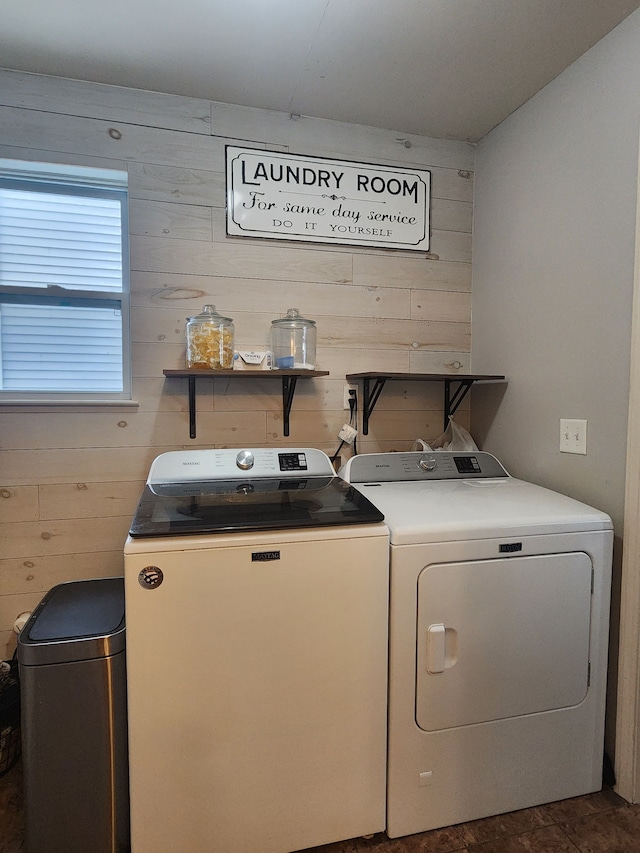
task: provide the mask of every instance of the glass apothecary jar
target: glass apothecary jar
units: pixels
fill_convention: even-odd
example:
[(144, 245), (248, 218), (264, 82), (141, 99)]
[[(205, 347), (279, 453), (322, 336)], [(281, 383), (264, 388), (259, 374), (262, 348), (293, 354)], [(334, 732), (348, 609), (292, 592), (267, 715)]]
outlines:
[(316, 325), (314, 321), (301, 317), (297, 308), (289, 308), (284, 318), (273, 320), (271, 326), (272, 366), (277, 369), (298, 369), (315, 370), (316, 362)]
[(205, 305), (201, 313), (188, 319), (186, 327), (186, 368), (205, 369), (232, 369), (233, 365), (234, 341), (234, 326), (231, 318), (224, 317), (217, 313), (215, 305)]

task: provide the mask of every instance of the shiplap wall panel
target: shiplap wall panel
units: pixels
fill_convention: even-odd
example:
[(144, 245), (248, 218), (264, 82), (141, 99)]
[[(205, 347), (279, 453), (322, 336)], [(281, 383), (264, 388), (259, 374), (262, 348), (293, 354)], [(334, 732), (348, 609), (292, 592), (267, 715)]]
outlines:
[[(239, 419), (244, 417), (243, 413), (252, 411), (256, 408), (269, 412), (282, 413), (282, 386), (280, 381), (271, 378), (239, 380), (221, 377), (212, 382), (212, 391), (213, 407), (216, 412), (235, 412)], [(318, 411), (326, 409), (333, 411), (342, 410), (344, 380), (333, 380), (329, 379), (320, 381), (316, 379), (302, 380), (297, 383), (293, 406), (294, 411)], [(202, 379), (199, 384), (204, 384)]]
[(365, 318), (355, 325), (350, 319), (336, 316), (332, 320), (321, 340), (324, 345), (354, 347), (360, 346), (368, 348), (375, 343), (376, 348), (446, 350), (466, 350), (470, 343), (470, 323)]
[(174, 243), (161, 237), (143, 237), (133, 236), (131, 242), (131, 268), (136, 271), (206, 275), (216, 274), (222, 276), (267, 280), (278, 279), (290, 281), (323, 282), (352, 282), (352, 257), (348, 254), (318, 248), (312, 251), (290, 248), (269, 246), (269, 241), (247, 243), (239, 239), (223, 243), (203, 243), (199, 241), (184, 240), (181, 253), (177, 253)]
[(213, 237), (213, 229), (211, 211), (211, 207), (153, 201), (130, 199), (129, 206), (129, 230), (131, 234), (142, 236), (155, 236), (168, 237), (176, 239), (185, 239), (211, 241)]
[(472, 171), (430, 167), (431, 177), (431, 192), (432, 200), (446, 200), (473, 203), (473, 192), (474, 184)]
[(409, 355), (409, 371), (415, 373), (460, 374), (471, 373), (470, 352), (423, 352), (414, 350)]
[[(268, 336), (271, 320), (285, 313), (286, 309), (295, 303), (302, 309), (305, 316), (332, 315), (338, 307), (344, 316), (361, 317), (365, 306), (368, 316), (402, 319), (410, 315), (411, 294), (408, 287), (403, 291), (378, 286), (249, 279), (208, 276), (188, 276), (138, 272), (132, 274), (132, 309), (138, 316), (134, 327), (139, 340), (152, 340), (157, 338), (154, 325), (151, 331), (139, 332), (145, 318), (161, 312), (149, 309), (171, 309), (180, 322), (179, 335), (184, 338), (184, 324), (186, 317), (199, 313), (206, 302), (214, 302), (221, 313), (234, 319), (237, 312), (245, 313), (250, 305), (259, 305), (261, 313), (268, 312), (269, 318), (261, 338)], [(236, 341), (243, 343), (243, 332), (236, 327)]]
[(2, 486), (0, 490), (0, 523), (6, 523), (18, 521), (36, 521), (39, 517), (38, 488), (34, 486), (24, 486), (12, 487)]
[[(188, 435), (188, 416), (186, 412), (170, 412), (142, 413), (133, 411), (131, 415), (94, 413), (84, 414), (81, 419), (75, 414), (54, 413), (46, 417), (41, 414), (21, 415), (0, 414), (0, 431), (4, 430), (7, 420), (21, 417), (22, 428), (19, 432), (14, 430), (3, 441), (3, 450), (37, 450), (44, 447), (51, 449), (141, 447), (166, 446), (177, 434)], [(219, 443), (232, 443), (236, 440), (239, 445), (247, 445), (264, 442), (264, 412), (254, 411), (249, 418), (246, 414), (240, 422), (233, 412), (204, 412), (199, 420), (209, 426), (209, 443), (213, 434)], [(192, 443), (197, 444), (207, 443), (204, 437), (199, 437)]]
[(211, 132), (222, 137), (234, 136), (242, 138), (255, 147), (257, 141), (267, 140), (288, 146), (291, 150), (301, 154), (311, 153), (367, 163), (371, 157), (377, 162), (393, 162), (399, 165), (425, 168), (434, 165), (462, 170), (473, 170), (474, 147), (466, 143), (428, 138), (386, 130), (376, 130), (358, 125), (302, 116), (292, 116), (287, 113), (213, 102)]
[(0, 102), (5, 105), (71, 116), (80, 116), (126, 122), (135, 125), (166, 128), (194, 133), (209, 134), (211, 125), (211, 106), (209, 101), (147, 91), (142, 98), (139, 91), (110, 85), (56, 78), (16, 71), (7, 71), (2, 73), (2, 84), (0, 88)]
[(471, 263), (472, 245), (472, 234), (461, 231), (455, 231), (439, 230), (433, 229), (431, 233), (430, 254), (433, 258), (438, 260)]
[(322, 369), (330, 371), (331, 376), (343, 377), (348, 373), (366, 372), (372, 370), (378, 370), (396, 372), (406, 372), (410, 370), (409, 350), (402, 350), (378, 349), (376, 341), (372, 341), (369, 347), (359, 349), (348, 345), (344, 348), (319, 346), (317, 352), (317, 362), (322, 365)]
[[(423, 349), (445, 351), (467, 351), (470, 344), (470, 322), (456, 322), (368, 317), (360, 319), (356, 322), (350, 317), (328, 315), (319, 320), (317, 333), (319, 350), (327, 347), (366, 348), (389, 348), (409, 352)], [(175, 333), (163, 339), (162, 347), (155, 343), (136, 341), (133, 348), (137, 351), (146, 349), (146, 369), (153, 372), (139, 372), (135, 375), (158, 375), (158, 368), (154, 358), (164, 355), (175, 364), (184, 363), (184, 343), (178, 340), (183, 335)], [(237, 341), (256, 342), (265, 335), (265, 323), (271, 315), (258, 315), (235, 312)], [(318, 369), (329, 369), (319, 354), (317, 360)], [(170, 324), (165, 326), (168, 335), (176, 327)], [(172, 367), (172, 364), (163, 364), (162, 368)], [(137, 363), (139, 371), (142, 362)]]
[[(128, 170), (129, 180), (131, 256), (133, 393), (140, 407), (0, 407), (0, 643), (16, 644), (10, 627), (19, 611), (32, 608), (49, 586), (66, 580), (122, 574), (122, 547), (142, 484), (154, 457), (167, 450), (213, 446), (312, 445), (333, 454), (339, 443), (337, 432), (350, 414), (343, 409), (344, 374), (374, 370), (461, 373), (469, 370), (473, 178), (473, 145), (180, 97), (12, 72), (0, 72), (0, 157)], [(227, 236), (225, 221), (225, 148), (226, 144), (430, 170), (432, 181), (432, 236), (430, 253)], [(291, 436), (283, 438), (281, 379), (200, 379), (197, 384), (197, 439), (188, 439), (187, 381), (163, 376), (162, 369), (184, 367), (186, 318), (199, 312), (208, 301), (233, 318), (239, 346), (266, 346), (271, 322), (293, 305), (318, 322), (318, 368), (330, 371), (328, 378), (299, 379), (291, 413)], [(359, 436), (360, 451), (406, 450), (416, 437), (432, 438), (442, 430), (442, 385), (434, 383), (387, 383), (372, 417), (370, 436)], [(469, 407), (466, 399), (456, 418), (465, 426)]]
[[(281, 410), (267, 412), (267, 441), (281, 445), (292, 444), (299, 446), (307, 446), (316, 447), (331, 435), (336, 436), (347, 419), (344, 412), (324, 410), (312, 411), (301, 410), (294, 404), (290, 418), (291, 437), (285, 438), (283, 434), (283, 419)], [(335, 438), (335, 444), (339, 444), (339, 439)]]
[(25, 592), (41, 595), (58, 582), (61, 576), (65, 576), (68, 581), (79, 580), (91, 577), (113, 577), (123, 575), (123, 559), (122, 548), (111, 551), (93, 552), (89, 561), (85, 554), (65, 554), (61, 556), (45, 556), (26, 559), (18, 558), (0, 560), (0, 575), (3, 580), (3, 591), (9, 595), (17, 595)]
[[(139, 412), (181, 412), (188, 411), (188, 400), (185, 391), (184, 380), (179, 378), (162, 377), (135, 377), (133, 381), (133, 394), (139, 405)], [(212, 411), (213, 407), (212, 385), (210, 386), (203, 381), (196, 384), (196, 397), (197, 411)]]
[(41, 148), (53, 151), (61, 151), (82, 156), (87, 153), (94, 157), (98, 157), (166, 165), (180, 164), (201, 169), (211, 168), (213, 163), (217, 161), (219, 171), (224, 160), (224, 147), (213, 137), (158, 128), (73, 116), (2, 106), (0, 110), (0, 124), (2, 128), (2, 144), (19, 147), (22, 139), (31, 139)]
[[(136, 446), (128, 447), (74, 448), (73, 450), (44, 447), (38, 450), (18, 450), (0, 451), (0, 469), (4, 486), (8, 488), (19, 485), (39, 485), (47, 483), (137, 481), (146, 479), (152, 461), (159, 453), (175, 449), (189, 444), (188, 435), (181, 430), (173, 445), (162, 447), (157, 446), (141, 448)], [(16, 421), (20, 421), (20, 416), (16, 416)]]
[(467, 202), (447, 200), (442, 200), (434, 197), (432, 199), (430, 223), (431, 227), (435, 231), (457, 231), (471, 233), (473, 208), (471, 202)]
[(39, 488), (40, 520), (98, 518), (128, 515), (140, 496), (145, 481), (118, 481), (110, 483), (85, 483), (81, 482), (52, 485), (43, 484)]
[(471, 267), (469, 263), (437, 261), (420, 256), (414, 257), (395, 257), (391, 255), (373, 253), (353, 255), (353, 283), (391, 287), (418, 289), (426, 288), (447, 291), (471, 291)]
[[(125, 516), (91, 519), (91, 523), (81, 523), (76, 519), (68, 519), (31, 522), (18, 522), (11, 524), (0, 524), (0, 552), (6, 558), (17, 558), (27, 554), (32, 556), (61, 555), (75, 553), (87, 553), (88, 560), (92, 551), (115, 550), (124, 543), (131, 522), (130, 515)], [(90, 534), (90, 543), (85, 542)]]
[[(400, 380), (388, 380), (380, 394), (374, 411), (387, 410), (396, 414), (401, 411), (413, 411), (436, 412), (438, 419), (442, 420), (443, 398), (444, 388), (442, 383), (430, 382), (407, 382)], [(469, 409), (469, 399), (467, 395), (460, 405), (460, 412)]]
[[(24, 148), (16, 145), (6, 145), (0, 143), (0, 158), (15, 159), (30, 162), (40, 162), (75, 166), (80, 162), (77, 154), (63, 151), (55, 151), (39, 147)], [(82, 154), (81, 164), (88, 167), (112, 169), (126, 172), (130, 167), (128, 161)], [(0, 91), (2, 82), (2, 71), (0, 71)], [(45, 140), (40, 140), (44, 144)]]
[[(378, 439), (396, 441), (398, 449), (408, 450), (416, 437), (433, 438), (440, 434), (443, 428), (441, 412), (408, 410), (400, 420), (397, 416), (397, 411), (380, 410), (376, 407), (370, 421), (368, 440), (373, 441)], [(345, 417), (339, 417), (326, 412), (315, 416), (307, 412), (292, 412), (291, 421), (291, 431), (303, 445), (315, 446), (321, 438), (321, 432), (333, 427), (335, 435), (345, 421)], [(274, 440), (282, 441), (282, 419), (279, 413), (268, 413), (267, 433)]]
[[(358, 436), (358, 449), (359, 453), (370, 452), (398, 452), (405, 451), (412, 446), (416, 439), (423, 439), (434, 446), (438, 439), (442, 437), (444, 428), (443, 418), (430, 412), (423, 413), (422, 419), (414, 417), (408, 425), (415, 427), (415, 433), (409, 437), (408, 433), (400, 437), (395, 432), (393, 438), (385, 437), (394, 430), (392, 412), (382, 413), (379, 417), (377, 406), (370, 423), (369, 434), (365, 436)], [(469, 409), (461, 409), (456, 415), (455, 421), (466, 429), (469, 430)]]
[(463, 292), (455, 293), (434, 290), (411, 291), (411, 319), (426, 320), (439, 320), (453, 322), (471, 322), (471, 294)]
[[(134, 381), (141, 377), (150, 378), (162, 376), (163, 369), (179, 369), (185, 367), (185, 343), (164, 342), (146, 343), (137, 342), (134, 340), (132, 344), (132, 366)], [(186, 392), (186, 385), (183, 379), (183, 384)]]
[(183, 204), (206, 205), (212, 207), (224, 205), (225, 189), (225, 172), (215, 172), (202, 169), (196, 169), (175, 165), (171, 166), (140, 163), (128, 163), (130, 183), (130, 196), (134, 198)]
[[(215, 380), (213, 398), (215, 411), (250, 411), (258, 406), (270, 412), (282, 413), (281, 395), (273, 393), (273, 380), (253, 379), (237, 382), (233, 378)], [(396, 412), (412, 409), (423, 411), (431, 409), (441, 412), (443, 405), (443, 387), (441, 383), (405, 383), (393, 381), (387, 382), (375, 408), (386, 408)], [(295, 411), (317, 411), (322, 408), (335, 411), (344, 410), (343, 418), (348, 418), (348, 411), (343, 409), (343, 391), (345, 379), (329, 379), (299, 381), (293, 403)], [(461, 410), (468, 408), (467, 397), (461, 405)]]
[[(318, 348), (332, 347), (392, 349), (409, 352), (424, 349), (438, 351), (467, 351), (470, 344), (470, 323), (433, 320), (401, 320), (389, 318), (361, 318), (355, 323), (352, 318), (339, 316), (326, 316), (318, 322)], [(155, 343), (135, 341), (134, 351), (146, 350), (145, 371), (135, 375), (157, 375), (159, 366), (154, 359), (165, 355), (171, 363), (162, 365), (160, 369), (184, 364), (184, 344), (176, 339), (183, 337), (175, 333), (161, 346)], [(264, 335), (264, 325), (268, 317), (236, 312), (236, 335), (239, 341), (257, 342), (259, 333)], [(317, 360), (318, 369), (329, 369), (319, 354)], [(137, 365), (138, 371), (142, 370), (142, 357)], [(165, 326), (168, 332), (176, 326)]]

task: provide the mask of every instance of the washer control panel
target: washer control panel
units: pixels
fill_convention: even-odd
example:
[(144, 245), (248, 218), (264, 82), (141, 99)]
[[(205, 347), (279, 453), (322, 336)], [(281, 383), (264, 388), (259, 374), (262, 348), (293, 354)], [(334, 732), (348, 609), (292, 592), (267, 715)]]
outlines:
[(308, 471), (307, 456), (305, 452), (296, 452), (294, 453), (280, 453), (278, 454), (281, 471)]
[(148, 484), (181, 483), (197, 480), (221, 479), (230, 480), (245, 478), (249, 473), (251, 478), (296, 477), (303, 473), (307, 476), (332, 477), (336, 475), (333, 466), (326, 453), (314, 448), (223, 448), (171, 451), (160, 455), (153, 461), (147, 480)]

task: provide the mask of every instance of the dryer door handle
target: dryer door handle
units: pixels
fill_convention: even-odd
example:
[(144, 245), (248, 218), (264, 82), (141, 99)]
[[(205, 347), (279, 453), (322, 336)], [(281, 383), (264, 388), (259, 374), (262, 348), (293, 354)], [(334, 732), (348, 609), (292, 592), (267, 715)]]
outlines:
[(445, 668), (446, 654), (446, 629), (443, 623), (429, 625), (427, 632), (427, 669), (429, 673), (439, 673), (444, 672)]

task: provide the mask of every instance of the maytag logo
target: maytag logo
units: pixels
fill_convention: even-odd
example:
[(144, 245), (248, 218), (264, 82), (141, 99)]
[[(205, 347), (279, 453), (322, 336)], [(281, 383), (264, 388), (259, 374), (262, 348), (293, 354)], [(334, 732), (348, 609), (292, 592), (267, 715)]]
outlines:
[(503, 543), (499, 545), (499, 553), (513, 553), (522, 551), (523, 546), (522, 542), (516, 542), (514, 543)]
[(183, 461), (182, 464), (184, 466), (193, 466), (200, 465), (200, 461)]
[(252, 552), (251, 559), (255, 562), (265, 562), (269, 561), (280, 560), (280, 551), (265, 551), (261, 552)]

